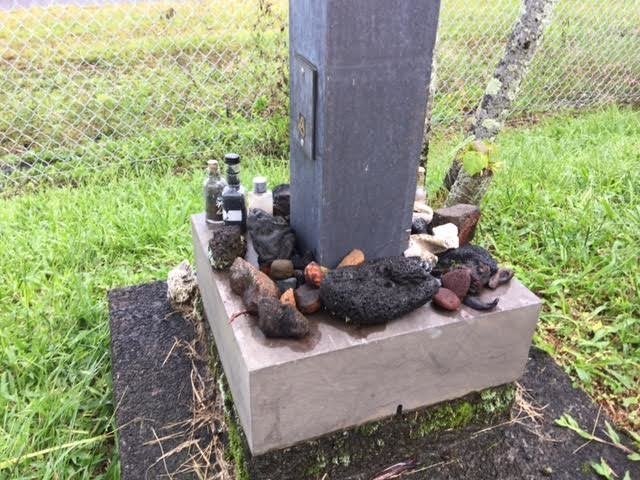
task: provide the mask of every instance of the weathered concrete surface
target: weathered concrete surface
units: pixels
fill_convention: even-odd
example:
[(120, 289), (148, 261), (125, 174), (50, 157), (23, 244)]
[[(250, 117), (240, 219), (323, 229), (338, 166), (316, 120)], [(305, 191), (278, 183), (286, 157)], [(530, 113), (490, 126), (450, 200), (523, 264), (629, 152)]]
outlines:
[(231, 325), (228, 318), (244, 309), (241, 299), (231, 292), (226, 274), (214, 272), (207, 261), (206, 247), (210, 234), (205, 225), (203, 215), (195, 215), (192, 219), (197, 275), (205, 309), (251, 451), (257, 454), (394, 414), (400, 405), (405, 410), (412, 410), (494, 386), (512, 382), (522, 374), (541, 305), (540, 300), (516, 280), (488, 294), (501, 296), (501, 301), (495, 311), (480, 313), (464, 307), (457, 313), (438, 312), (428, 304), (382, 327), (354, 329), (323, 314), (311, 316), (312, 332), (305, 340), (272, 340), (264, 337), (251, 317), (238, 317)]
[(333, 267), (354, 247), (363, 250), (369, 259), (400, 255), (408, 245), (417, 172), (422, 146), (427, 94), (439, 13), (440, 0), (290, 0), (291, 121), (291, 223), (306, 249), (312, 250), (320, 264)]

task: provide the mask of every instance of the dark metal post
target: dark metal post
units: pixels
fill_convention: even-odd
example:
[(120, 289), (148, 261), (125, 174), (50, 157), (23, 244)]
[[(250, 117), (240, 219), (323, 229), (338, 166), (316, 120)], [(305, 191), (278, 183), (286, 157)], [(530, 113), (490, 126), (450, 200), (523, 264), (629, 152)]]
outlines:
[(305, 248), (313, 250), (319, 263), (332, 267), (353, 248), (361, 248), (370, 259), (401, 254), (407, 246), (425, 116), (425, 107), (441, 0), (290, 0), (291, 136), (291, 222)]

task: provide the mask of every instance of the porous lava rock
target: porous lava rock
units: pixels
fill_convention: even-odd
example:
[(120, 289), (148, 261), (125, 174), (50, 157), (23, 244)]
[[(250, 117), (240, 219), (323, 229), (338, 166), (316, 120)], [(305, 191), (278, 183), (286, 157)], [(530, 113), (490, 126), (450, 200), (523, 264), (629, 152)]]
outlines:
[(279, 216), (271, 215), (259, 209), (251, 209), (247, 218), (247, 228), (251, 236), (254, 248), (258, 255), (258, 263), (261, 265), (266, 263), (270, 263), (277, 259), (290, 259), (293, 253), (295, 242), (295, 236), (288, 223), (285, 219)]
[(348, 254), (344, 257), (337, 267), (337, 268), (341, 268), (349, 266), (359, 266), (365, 263), (365, 253), (358, 249), (354, 249)]
[(442, 277), (442, 286), (456, 294), (456, 295), (461, 301), (467, 296), (471, 283), (471, 271), (465, 267), (452, 270), (446, 273)]
[(437, 306), (445, 310), (450, 311), (456, 311), (460, 308), (462, 303), (460, 298), (456, 294), (456, 293), (448, 289), (443, 287), (438, 290), (432, 299), (432, 303)]
[(329, 272), (320, 288), (320, 297), (326, 309), (332, 314), (355, 324), (369, 325), (385, 323), (419, 308), (430, 300), (439, 288), (439, 282), (430, 275), (428, 265), (419, 257), (389, 257), (382, 259), (368, 262), (358, 267), (346, 267)]
[(469, 268), (471, 275), (471, 281), (469, 293), (473, 295), (477, 294), (483, 287), (487, 285), (492, 276), (498, 272), (498, 264), (488, 251), (481, 247), (474, 245), (468, 244), (459, 248), (449, 250), (439, 255), (438, 263), (434, 269), (434, 273), (438, 275), (442, 275), (451, 270), (461, 267), (465, 267)]
[(282, 184), (275, 187), (273, 191), (273, 215), (283, 217), (288, 221), (290, 214), (290, 184)]
[(432, 222), (433, 227), (449, 223), (455, 224), (458, 228), (459, 246), (467, 245), (474, 237), (477, 225), (481, 216), (481, 210), (476, 205), (468, 204), (458, 204), (450, 207), (442, 208), (435, 211)]
[(284, 305), (277, 299), (269, 297), (263, 297), (258, 302), (258, 326), (266, 337), (277, 338), (301, 338), (305, 336), (309, 333), (309, 320), (291, 305)]
[(244, 257), (246, 253), (246, 242), (241, 230), (241, 226), (231, 225), (219, 225), (214, 229), (208, 245), (208, 256), (210, 263), (215, 270), (225, 270), (229, 268), (237, 257)]
[(247, 311), (254, 314), (258, 313), (258, 303), (261, 298), (272, 298), (278, 300), (280, 296), (279, 290), (276, 284), (265, 274), (242, 258), (238, 257), (231, 266), (229, 280), (232, 291), (236, 294), (242, 296), (243, 302)]
[(276, 259), (271, 263), (270, 268), (270, 276), (275, 280), (281, 280), (292, 277), (294, 274), (294, 267), (292, 261), (288, 259)]
[(319, 289), (313, 287), (305, 284), (295, 290), (295, 299), (297, 307), (303, 314), (307, 314), (309, 315), (317, 312), (321, 309), (322, 303), (320, 297)]
[(430, 225), (425, 218), (419, 217), (414, 217), (412, 223), (411, 234), (431, 234), (433, 233)]

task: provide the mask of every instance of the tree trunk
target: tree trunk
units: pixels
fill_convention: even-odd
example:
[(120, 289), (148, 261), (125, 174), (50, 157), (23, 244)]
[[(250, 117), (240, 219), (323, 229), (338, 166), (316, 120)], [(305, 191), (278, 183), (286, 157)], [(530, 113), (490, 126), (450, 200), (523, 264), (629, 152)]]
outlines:
[[(523, 11), (511, 34), (503, 57), (498, 66), (492, 79), (488, 82), (484, 97), (474, 116), (472, 136), (477, 140), (492, 142), (501, 130), (520, 88), (521, 83), (542, 40), (544, 32), (551, 21), (552, 14), (558, 0), (523, 0)], [(480, 203), (494, 175), (490, 170), (472, 177), (462, 168), (457, 154), (445, 180), (445, 187), (450, 191), (446, 201), (447, 206), (459, 203)]]

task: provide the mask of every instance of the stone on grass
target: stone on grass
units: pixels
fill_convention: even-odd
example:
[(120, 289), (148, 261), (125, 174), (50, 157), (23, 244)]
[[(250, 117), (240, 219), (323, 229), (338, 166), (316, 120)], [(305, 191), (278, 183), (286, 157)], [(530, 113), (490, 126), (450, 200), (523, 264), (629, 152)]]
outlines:
[(229, 280), (232, 291), (236, 294), (242, 296), (245, 307), (250, 313), (257, 313), (259, 300), (266, 297), (278, 300), (280, 296), (279, 290), (276, 284), (265, 274), (242, 258), (238, 257), (231, 266)]
[(283, 293), (280, 298), (280, 303), (284, 305), (289, 305), (297, 308), (296, 300), (295, 298), (294, 289), (290, 288)]
[(439, 282), (429, 274), (429, 268), (421, 258), (390, 257), (368, 262), (359, 267), (346, 267), (329, 272), (320, 289), (320, 297), (325, 307), (330, 313), (351, 323), (364, 325), (385, 323), (417, 309), (429, 301), (439, 288)]
[(313, 287), (305, 284), (295, 290), (295, 299), (297, 307), (303, 314), (312, 314), (318, 312), (321, 308), (322, 304), (320, 298), (320, 294), (319, 289)]
[(282, 280), (278, 280), (276, 283), (278, 287), (280, 292), (283, 293), (287, 290), (289, 289), (293, 289), (297, 288), (298, 284), (298, 280), (294, 277), (290, 277)]
[(271, 215), (259, 209), (251, 209), (247, 219), (247, 228), (251, 236), (254, 248), (258, 255), (258, 262), (261, 266), (266, 263), (270, 263), (277, 259), (289, 259), (293, 253), (295, 242), (295, 235), (284, 218)]
[(239, 225), (219, 225), (214, 229), (208, 245), (208, 255), (210, 263), (215, 270), (225, 270), (229, 268), (237, 257), (244, 257), (246, 252), (246, 242)]
[(187, 260), (185, 260), (169, 272), (167, 279), (167, 298), (173, 306), (187, 306), (192, 307), (193, 301), (198, 294), (196, 277), (191, 266)]
[(282, 305), (279, 300), (269, 297), (263, 297), (258, 302), (258, 326), (266, 337), (277, 338), (301, 338), (305, 336), (309, 333), (309, 321), (298, 310), (290, 305)]
[(322, 284), (328, 272), (328, 269), (320, 265), (316, 262), (312, 262), (307, 265), (304, 271), (305, 283), (317, 288)]
[(461, 306), (461, 299), (452, 291), (446, 288), (442, 287), (437, 292), (432, 299), (432, 303), (437, 306), (445, 310), (450, 311), (457, 311)]
[(477, 225), (481, 216), (481, 211), (476, 205), (468, 204), (458, 204), (450, 207), (442, 208), (435, 211), (433, 217), (432, 226), (437, 226), (449, 223), (455, 224), (458, 228), (459, 246), (467, 245), (474, 237)]
[(275, 280), (281, 280), (292, 277), (294, 274), (294, 267), (292, 261), (287, 259), (276, 259), (271, 263), (270, 268), (270, 276)]
[(458, 298), (462, 300), (467, 296), (471, 283), (471, 271), (467, 268), (457, 268), (444, 274), (441, 279), (443, 287), (455, 293)]
[(275, 187), (273, 191), (273, 215), (283, 217), (288, 221), (290, 214), (290, 184), (282, 184)]
[(448, 249), (457, 248), (459, 247), (458, 229), (455, 225), (451, 223), (447, 223), (436, 227), (432, 227), (433, 236), (440, 240), (442, 240)]
[(336, 268), (341, 268), (351, 266), (359, 266), (365, 263), (365, 257), (364, 252), (358, 249), (354, 249), (347, 255), (343, 259)]

